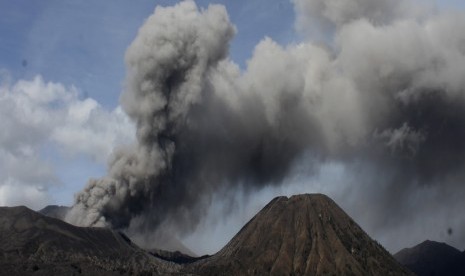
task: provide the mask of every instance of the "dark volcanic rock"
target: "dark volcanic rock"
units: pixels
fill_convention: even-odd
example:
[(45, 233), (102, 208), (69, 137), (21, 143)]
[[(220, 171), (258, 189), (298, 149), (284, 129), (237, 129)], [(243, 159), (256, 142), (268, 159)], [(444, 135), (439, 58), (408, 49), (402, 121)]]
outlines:
[(110, 275), (133, 274), (164, 275), (176, 270), (176, 265), (165, 262), (154, 257), (137, 247), (125, 236), (109, 229), (76, 227), (60, 220), (48, 217), (35, 212), (25, 207), (0, 207), (0, 271), (5, 274), (12, 275), (71, 275), (75, 274), (94, 275)]
[[(463, 251), (457, 259), (453, 262), (452, 263), (448, 271), (450, 273), (454, 273), (453, 275), (465, 275), (465, 251)], [(453, 274), (449, 274), (451, 275)]]
[(186, 270), (201, 275), (410, 275), (409, 271), (403, 267), (384, 249), (367, 235), (354, 221), (327, 196), (317, 194), (308, 195), (275, 198), (250, 221), (240, 231), (221, 251), (209, 258), (199, 261), (187, 266)]
[(465, 275), (465, 254), (461, 252), (457, 249), (444, 243), (427, 240), (411, 248), (407, 248), (400, 251), (394, 255), (397, 260), (419, 276), (438, 276), (442, 275), (453, 276), (461, 276)]

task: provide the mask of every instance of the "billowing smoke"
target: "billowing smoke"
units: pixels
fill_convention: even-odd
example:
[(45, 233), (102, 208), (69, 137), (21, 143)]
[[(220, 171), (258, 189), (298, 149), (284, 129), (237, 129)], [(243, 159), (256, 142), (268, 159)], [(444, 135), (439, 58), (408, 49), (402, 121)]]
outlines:
[[(311, 170), (332, 162), (342, 164), (356, 177), (371, 176), (383, 189), (377, 206), (383, 215), (393, 214), (388, 223), (402, 223), (402, 211), (409, 204), (412, 192), (423, 187), (448, 187), (459, 193), (465, 193), (462, 184), (465, 179), (465, 34), (465, 17), (463, 13), (441, 13), (407, 0), (383, 1), (351, 0), (294, 0), (298, 30), (317, 28), (319, 32), (331, 36), (328, 45), (308, 41), (283, 47), (269, 38), (264, 38), (257, 46), (244, 72), (228, 58), (228, 46), (236, 30), (222, 6), (214, 5), (200, 10), (193, 1), (186, 1), (167, 8), (158, 7), (144, 24), (126, 53), (127, 73), (126, 85), (121, 101), (123, 108), (137, 125), (137, 144), (127, 148), (116, 149), (106, 177), (90, 181), (79, 195), (67, 219), (75, 224), (121, 228), (142, 233), (165, 227), (183, 233), (191, 232), (205, 214), (215, 193), (237, 189), (254, 191), (270, 185), (280, 185), (298, 163), (307, 162)], [(372, 196), (376, 189), (368, 189), (358, 197)], [(387, 218), (380, 216), (378, 224)]]

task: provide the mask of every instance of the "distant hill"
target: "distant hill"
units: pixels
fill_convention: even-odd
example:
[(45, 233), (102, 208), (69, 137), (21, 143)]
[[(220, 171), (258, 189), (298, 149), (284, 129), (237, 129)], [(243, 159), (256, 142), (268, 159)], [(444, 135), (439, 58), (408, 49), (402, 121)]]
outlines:
[(38, 211), (40, 213), (49, 217), (55, 218), (57, 219), (64, 220), (66, 216), (66, 215), (70, 209), (70, 207), (64, 206), (53, 205), (49, 205), (44, 208)]
[(427, 240), (411, 248), (407, 248), (400, 251), (394, 255), (397, 260), (419, 276), (461, 276), (465, 275), (465, 252), (461, 252), (457, 249), (445, 243), (436, 242)]
[(239, 233), (220, 251), (211, 257), (189, 264), (190, 271), (199, 273), (199, 275), (412, 275), (409, 271), (403, 267), (381, 246), (367, 235), (350, 217), (327, 196), (319, 194), (275, 198), (241, 229)]

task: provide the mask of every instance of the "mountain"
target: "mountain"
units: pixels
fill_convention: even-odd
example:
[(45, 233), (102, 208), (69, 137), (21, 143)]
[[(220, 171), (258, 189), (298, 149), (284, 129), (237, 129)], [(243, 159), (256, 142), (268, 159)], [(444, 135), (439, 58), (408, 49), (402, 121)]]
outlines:
[(307, 195), (280, 197), (274, 199), (243, 227), (239, 233), (220, 251), (212, 256), (192, 257), (179, 252), (169, 252), (162, 250), (147, 251), (138, 247), (125, 235), (110, 229), (77, 227), (57, 219), (42, 215), (25, 207), (0, 207), (0, 270), (2, 275), (142, 275), (413, 275), (403, 267), (381, 246), (370, 238), (349, 216), (330, 199), (323, 195)]
[(452, 276), (456, 275), (461, 276), (465, 275), (465, 252), (461, 252), (457, 249), (445, 243), (436, 242), (427, 240), (411, 248), (404, 249), (395, 254), (394, 257), (402, 264), (419, 276), (441, 276), (443, 275)]
[(44, 208), (38, 211), (40, 213), (46, 216), (58, 219), (63, 220), (70, 209), (70, 207), (64, 206), (53, 205), (49, 205)]
[[(188, 248), (178, 239), (174, 236), (165, 233), (165, 234), (156, 236), (156, 248), (151, 248), (152, 246), (153, 240), (149, 241), (145, 238), (140, 236), (132, 236), (130, 237), (132, 241), (140, 246), (145, 250), (149, 251), (152, 250), (156, 251), (158, 250), (166, 252), (171, 251), (175, 252), (178, 251), (182, 254), (186, 254), (191, 256), (195, 256), (197, 255)], [(38, 211), (40, 214), (65, 221), (66, 215), (71, 208), (67, 206), (49, 205)]]
[(33, 211), (25, 207), (0, 207), (0, 271), (6, 275), (72, 275), (76, 274), (93, 275), (125, 275), (136, 274), (141, 275), (145, 274), (166, 275), (176, 270), (177, 264), (165, 262), (151, 255), (134, 245), (125, 235), (109, 229), (76, 227), (60, 220), (48, 217)]
[(350, 217), (327, 196), (319, 194), (291, 196), (290, 198), (280, 197), (274, 199), (243, 227), (240, 231), (225, 247), (213, 256), (192, 263), (187, 266), (187, 271), (201, 275), (412, 275), (409, 271), (403, 267), (381, 246), (367, 235)]

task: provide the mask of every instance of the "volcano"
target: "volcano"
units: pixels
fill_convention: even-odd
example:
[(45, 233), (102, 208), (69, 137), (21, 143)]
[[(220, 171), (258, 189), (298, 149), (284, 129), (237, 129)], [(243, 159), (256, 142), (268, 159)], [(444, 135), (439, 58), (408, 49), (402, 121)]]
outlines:
[(201, 275), (411, 275), (409, 271), (400, 265), (382, 246), (372, 239), (333, 201), (327, 196), (320, 194), (306, 194), (289, 197), (278, 197), (274, 199), (243, 227), (237, 235), (221, 250), (211, 257), (196, 262), (191, 265), (191, 271), (197, 271)]
[(90, 275), (412, 275), (408, 270), (400, 265), (383, 247), (373, 240), (333, 201), (325, 195), (317, 194), (306, 194), (289, 197), (276, 197), (243, 227), (240, 231), (224, 248), (214, 255), (196, 258), (177, 253), (153, 253), (141, 249), (123, 234), (110, 229), (85, 227), (77, 227), (56, 219), (39, 214), (25, 207), (0, 207), (0, 271), (13, 275), (71, 275), (75, 274)]

